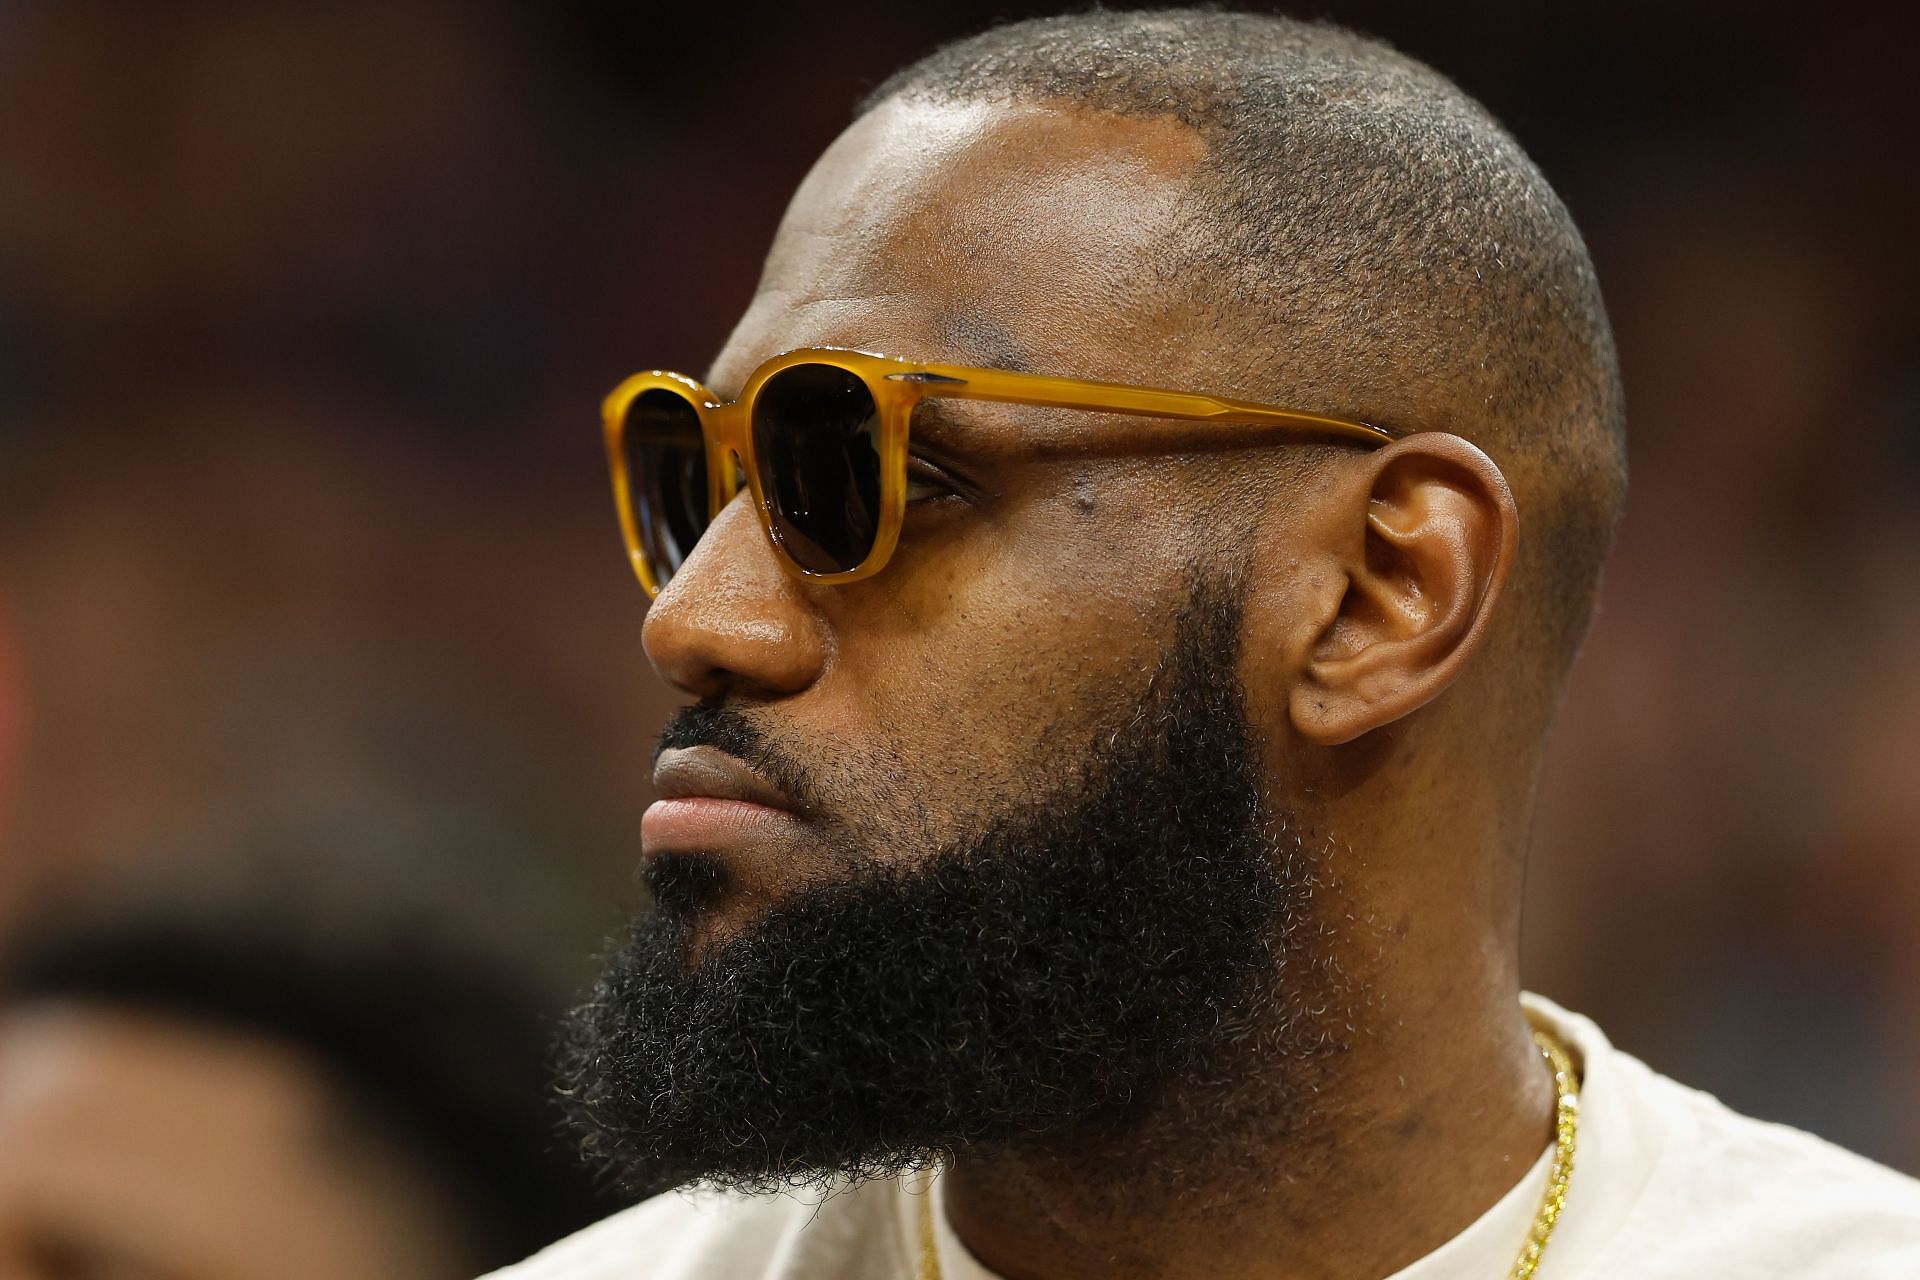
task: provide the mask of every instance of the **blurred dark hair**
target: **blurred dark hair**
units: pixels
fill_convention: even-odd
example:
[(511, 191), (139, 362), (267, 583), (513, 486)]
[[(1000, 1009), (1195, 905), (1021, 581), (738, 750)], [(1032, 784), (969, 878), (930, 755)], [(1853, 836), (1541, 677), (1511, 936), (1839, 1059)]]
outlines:
[(397, 1146), (423, 1164), (453, 1208), (473, 1265), (483, 1271), (514, 1262), (617, 1207), (581, 1162), (564, 1131), (548, 1068), (555, 1025), (571, 994), (537, 963), (529, 963), (498, 930), (481, 927), (427, 884), (386, 871), (368, 878), (361, 860), (272, 856), (209, 865), (118, 885), (18, 938), (0, 978), (0, 993), (9, 1005), (66, 999), (155, 1014), (265, 1037), (311, 1056), (346, 1098), (364, 1136)]

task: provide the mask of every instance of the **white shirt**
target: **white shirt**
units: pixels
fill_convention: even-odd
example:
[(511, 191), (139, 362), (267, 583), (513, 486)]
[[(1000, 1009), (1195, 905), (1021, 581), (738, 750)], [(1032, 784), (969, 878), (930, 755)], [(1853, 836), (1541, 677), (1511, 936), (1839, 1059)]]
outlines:
[[(1531, 995), (1524, 1002), (1533, 1021), (1554, 1031), (1582, 1065), (1582, 1084), (1576, 1157), (1564, 1210), (1536, 1275), (1545, 1280), (1920, 1280), (1920, 1183), (1790, 1127), (1740, 1117), (1704, 1093), (1681, 1086), (1613, 1048), (1593, 1023)], [(820, 1194), (755, 1196), (715, 1193), (667, 1193), (622, 1212), (492, 1276), (490, 1280), (909, 1280), (917, 1274), (924, 1174)], [(1460, 1235), (1386, 1280), (1505, 1280), (1545, 1192), (1549, 1151), (1513, 1187)], [(932, 1183), (936, 1248), (947, 1280), (998, 1280), (967, 1252), (942, 1211), (937, 1178)]]

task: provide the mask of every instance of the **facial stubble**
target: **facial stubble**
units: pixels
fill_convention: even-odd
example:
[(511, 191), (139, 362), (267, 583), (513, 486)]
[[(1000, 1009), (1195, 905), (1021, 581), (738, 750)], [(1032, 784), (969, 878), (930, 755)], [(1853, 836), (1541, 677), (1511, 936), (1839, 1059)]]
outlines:
[[(564, 1092), (587, 1151), (636, 1193), (691, 1183), (756, 1190), (883, 1177), (967, 1153), (1041, 1153), (1077, 1162), (1124, 1151), (1137, 1175), (1192, 1194), (1225, 1169), (1243, 1169), (1305, 1126), (1327, 1061), (1341, 1049), (1343, 979), (1333, 955), (1326, 869), (1287, 814), (1264, 802), (1239, 679), (1240, 597), (1233, 582), (1196, 584), (1144, 692), (1101, 727), (1046, 801), (1022, 803), (964, 839), (920, 856), (859, 856), (850, 875), (804, 886), (729, 937), (693, 950), (688, 937), (725, 883), (716, 862), (670, 859), (651, 869), (654, 903), (568, 1027)], [(692, 736), (764, 765), (772, 753), (745, 717), (709, 704), (669, 731), (681, 746)]]

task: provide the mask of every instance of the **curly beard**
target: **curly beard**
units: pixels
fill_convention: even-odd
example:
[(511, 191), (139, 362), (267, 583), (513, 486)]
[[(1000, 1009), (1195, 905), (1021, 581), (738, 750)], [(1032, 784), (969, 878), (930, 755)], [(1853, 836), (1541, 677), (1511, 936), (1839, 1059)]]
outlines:
[[(1299, 1124), (1344, 1018), (1336, 1009), (1342, 982), (1317, 902), (1327, 886), (1295, 823), (1263, 806), (1237, 670), (1241, 616), (1236, 592), (1197, 585), (1143, 697), (1113, 717), (1047, 801), (1023, 804), (964, 839), (914, 859), (859, 857), (851, 874), (801, 889), (740, 933), (690, 959), (686, 936), (717, 884), (718, 869), (701, 858), (662, 858), (649, 868), (654, 903), (569, 1024), (564, 1053), (565, 1096), (587, 1152), (636, 1194), (694, 1182), (756, 1190), (889, 1176), (970, 1150), (1130, 1151), (1134, 1176), (1187, 1187)], [(709, 704), (669, 734), (677, 745), (706, 740), (743, 755), (756, 735), (737, 714)]]

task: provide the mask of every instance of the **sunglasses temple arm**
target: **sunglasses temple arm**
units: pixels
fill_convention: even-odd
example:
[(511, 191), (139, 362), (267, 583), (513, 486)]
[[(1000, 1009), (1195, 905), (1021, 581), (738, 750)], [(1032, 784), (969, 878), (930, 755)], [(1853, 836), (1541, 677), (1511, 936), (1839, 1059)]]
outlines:
[(1322, 432), (1375, 444), (1391, 443), (1395, 434), (1373, 425), (1204, 395), (997, 371), (970, 371), (966, 378), (935, 375), (921, 382), (921, 394), (931, 398), (971, 399), (1191, 421), (1214, 421), (1251, 425), (1279, 425)]

